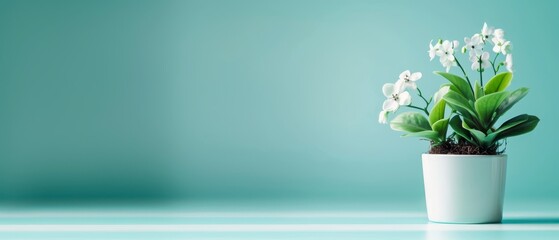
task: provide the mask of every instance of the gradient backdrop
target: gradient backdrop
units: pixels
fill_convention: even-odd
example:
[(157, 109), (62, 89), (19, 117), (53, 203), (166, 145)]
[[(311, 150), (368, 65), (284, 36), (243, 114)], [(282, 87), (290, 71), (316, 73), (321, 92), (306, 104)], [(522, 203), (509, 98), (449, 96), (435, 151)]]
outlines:
[(504, 29), (514, 45), (515, 77), (511, 87), (529, 86), (531, 93), (508, 116), (527, 112), (543, 119), (537, 130), (529, 135), (510, 139), (507, 151), (509, 155), (507, 200), (559, 200), (558, 148), (555, 136), (558, 131), (557, 85), (559, 3), (516, 3), (504, 1), (238, 1), (8, 1), (0, 0), (0, 201), (143, 200), (292, 200), (362, 202), (406, 200), (424, 201), (420, 154), (428, 149), (428, 143), (414, 138), (407, 139), (376, 121), (383, 102), (381, 85), (396, 80), (402, 70), (422, 71), (425, 75), (418, 84), (429, 94), (445, 81), (430, 72), (443, 69), (437, 61), (430, 62), (427, 53), (429, 40), (439, 38), (460, 40), (480, 30), (484, 21)]

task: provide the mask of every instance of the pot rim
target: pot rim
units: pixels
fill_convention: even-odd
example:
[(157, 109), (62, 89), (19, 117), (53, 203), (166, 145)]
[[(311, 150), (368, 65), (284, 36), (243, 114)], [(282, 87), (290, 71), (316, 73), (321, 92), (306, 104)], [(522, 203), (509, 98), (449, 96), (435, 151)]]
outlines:
[(421, 155), (434, 156), (440, 156), (457, 157), (505, 157), (509, 156), (507, 154), (489, 155), (478, 155), (460, 154), (434, 154), (424, 153)]

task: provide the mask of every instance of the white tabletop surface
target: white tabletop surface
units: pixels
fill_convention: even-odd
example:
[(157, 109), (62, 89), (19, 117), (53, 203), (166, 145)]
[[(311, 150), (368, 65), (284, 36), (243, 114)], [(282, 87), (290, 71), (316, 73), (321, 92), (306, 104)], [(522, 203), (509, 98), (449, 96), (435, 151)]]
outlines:
[(500, 224), (442, 224), (428, 222), (425, 211), (417, 204), (398, 203), (343, 205), (336, 204), (258, 203), (243, 204), (217, 203), (146, 204), (80, 205), (66, 204), (28, 204), (4, 205), (0, 210), (0, 239), (537, 239), (559, 239), (559, 205), (552, 202), (542, 202), (524, 203), (520, 201), (505, 207), (504, 221)]

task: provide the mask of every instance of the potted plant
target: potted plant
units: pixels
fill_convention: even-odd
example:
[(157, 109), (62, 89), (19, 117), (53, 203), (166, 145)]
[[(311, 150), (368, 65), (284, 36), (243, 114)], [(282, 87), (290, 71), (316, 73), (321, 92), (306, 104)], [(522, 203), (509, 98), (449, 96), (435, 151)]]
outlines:
[[(468, 57), (473, 75), (469, 76), (463, 64), (459, 60), (459, 41), (439, 40), (434, 44), (431, 40), (428, 51), (431, 61), (437, 56), (446, 72), (434, 72), (447, 80), (432, 97), (426, 96), (417, 85), (417, 81), (423, 76), (420, 72), (403, 71), (396, 82), (384, 84), (382, 91), (387, 98), (379, 115), (379, 123), (387, 123), (388, 117), (403, 107), (409, 108), (416, 111), (400, 113), (388, 123), (393, 130), (405, 132), (404, 136), (418, 137), (430, 140), (430, 151), (422, 156), (422, 161), (426, 201), (429, 220), (434, 222), (455, 223), (481, 223), (500, 222), (502, 218), (507, 155), (504, 154), (507, 138), (530, 132), (538, 125), (539, 117), (523, 114), (505, 120), (501, 117), (526, 95), (529, 89), (523, 87), (515, 90), (507, 90), (513, 78), (511, 43), (506, 40), (502, 29), (495, 29), (484, 24), (481, 32), (475, 34), (470, 38), (464, 38), (465, 45), (460, 52)], [(453, 68), (458, 69), (459, 76), (448, 72)], [(417, 92), (418, 98), (412, 99), (409, 91)], [(484, 77), (489, 79), (484, 83)]]

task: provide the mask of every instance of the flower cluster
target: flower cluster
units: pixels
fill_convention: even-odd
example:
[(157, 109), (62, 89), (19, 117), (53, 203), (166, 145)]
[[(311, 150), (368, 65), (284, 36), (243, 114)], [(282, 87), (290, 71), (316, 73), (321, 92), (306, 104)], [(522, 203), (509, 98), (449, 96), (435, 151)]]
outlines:
[[(464, 45), (460, 51), (463, 53), (469, 52), (469, 60), (472, 62), (471, 69), (478, 72), (482, 72), (487, 68), (492, 67), (495, 74), (499, 71), (500, 66), (505, 66), (508, 71), (512, 73), (512, 54), (511, 52), (512, 44), (504, 38), (505, 34), (503, 29), (496, 29), (484, 23), (481, 32), (474, 34), (471, 38), (467, 37), (464, 38)], [(413, 108), (425, 109), (420, 107), (411, 105), (411, 96), (407, 89), (418, 90), (416, 82), (422, 77), (421, 72), (411, 73), (408, 69), (400, 74), (399, 79), (394, 83), (388, 83), (383, 86), (383, 93), (387, 98), (383, 104), (383, 109), (379, 115), (379, 123), (387, 123), (389, 114), (398, 110), (400, 106), (409, 106)], [(443, 40), (439, 39), (433, 46), (433, 39), (429, 44), (429, 48), (428, 53), (431, 61), (438, 56), (440, 62), (448, 73), (453, 66), (459, 66), (465, 75), (464, 70), (455, 55), (455, 50), (461, 44), (456, 40)], [(440, 89), (434, 96), (435, 103), (442, 98), (442, 93), (448, 92), (448, 86)], [(492, 51), (496, 54), (493, 60), (490, 59), (490, 53), (485, 51), (485, 47), (490, 41), (493, 45)], [(496, 60), (500, 53), (505, 56), (504, 62), (496, 63)], [(430, 101), (425, 102), (430, 104)]]
[(399, 79), (394, 83), (388, 83), (384, 84), (382, 89), (383, 93), (387, 98), (383, 104), (383, 109), (379, 115), (379, 123), (387, 123), (387, 118), (389, 113), (394, 112), (398, 110), (400, 106), (409, 106), (411, 103), (411, 98), (410, 94), (405, 90), (408, 88), (417, 89), (416, 81), (422, 77), (422, 74), (419, 72), (411, 73), (408, 69), (399, 75)]
[(440, 40), (434, 45), (432, 45), (432, 41), (430, 42), (429, 47), (430, 48), (428, 52), (431, 60), (435, 59), (435, 56), (439, 56), (440, 63), (445, 67), (447, 72), (449, 71), (452, 66), (456, 66), (457, 62), (454, 55), (454, 50), (459, 46), (459, 42), (456, 40), (452, 41), (446, 40), (444, 41)]
[[(498, 72), (500, 66), (505, 66), (509, 72), (512, 72), (512, 44), (504, 38), (505, 33), (503, 29), (496, 29), (484, 23), (481, 32), (475, 34), (471, 37), (465, 37), (464, 40), (465, 46), (461, 49), (463, 53), (469, 52), (469, 59), (471, 63), (471, 69), (475, 71), (482, 72), (489, 67), (493, 67), (494, 73)], [(449, 72), (451, 67), (456, 66), (460, 64), (454, 55), (455, 49), (459, 46), (459, 42), (456, 40), (438, 40), (436, 44), (434, 45), (430, 42), (428, 51), (430, 59), (433, 60), (435, 56), (439, 56), (440, 63), (446, 68), (446, 72)], [(487, 44), (493, 44), (492, 51), (496, 54), (493, 60), (490, 59), (490, 53), (485, 48)], [(497, 58), (501, 53), (506, 59), (500, 63), (496, 62)]]
[[(445, 40), (439, 39), (434, 45), (432, 39), (429, 45), (428, 54), (431, 60), (437, 58), (447, 72), (434, 72), (450, 81), (440, 87), (433, 97), (426, 98), (418, 86), (417, 81), (422, 78), (421, 72), (412, 72), (408, 70), (401, 73), (396, 83), (387, 83), (383, 85), (382, 90), (386, 98), (379, 116), (379, 122), (384, 124), (388, 123), (388, 116), (403, 107), (419, 110), (421, 112), (404, 112), (395, 117), (390, 123), (390, 127), (394, 130), (406, 132), (405, 136), (414, 136), (429, 139), (435, 145), (454, 138), (456, 143), (466, 143), (474, 145), (489, 152), (495, 152), (501, 140), (532, 131), (540, 121), (538, 117), (525, 114), (517, 116), (506, 121), (499, 127), (495, 126), (500, 117), (528, 93), (528, 88), (522, 88), (512, 91), (505, 91), (512, 79), (513, 66), (511, 50), (512, 46), (511, 42), (505, 39), (505, 33), (503, 29), (496, 29), (484, 23), (480, 32), (464, 38), (464, 45), (461, 50), (462, 54), (468, 53), (468, 58), (471, 63), (471, 69), (476, 72), (475, 76), (469, 76), (457, 57), (459, 44), (458, 40)], [(412, 100), (409, 90), (415, 91), (424, 105), (417, 105)], [(487, 69), (491, 69), (494, 74), (484, 86), (484, 73)], [(459, 68), (463, 77), (448, 72), (455, 66)], [(447, 137), (447, 130), (450, 126), (455, 131)], [(502, 65), (506, 68), (505, 72), (499, 72)], [(451, 110), (448, 116), (447, 105)]]

